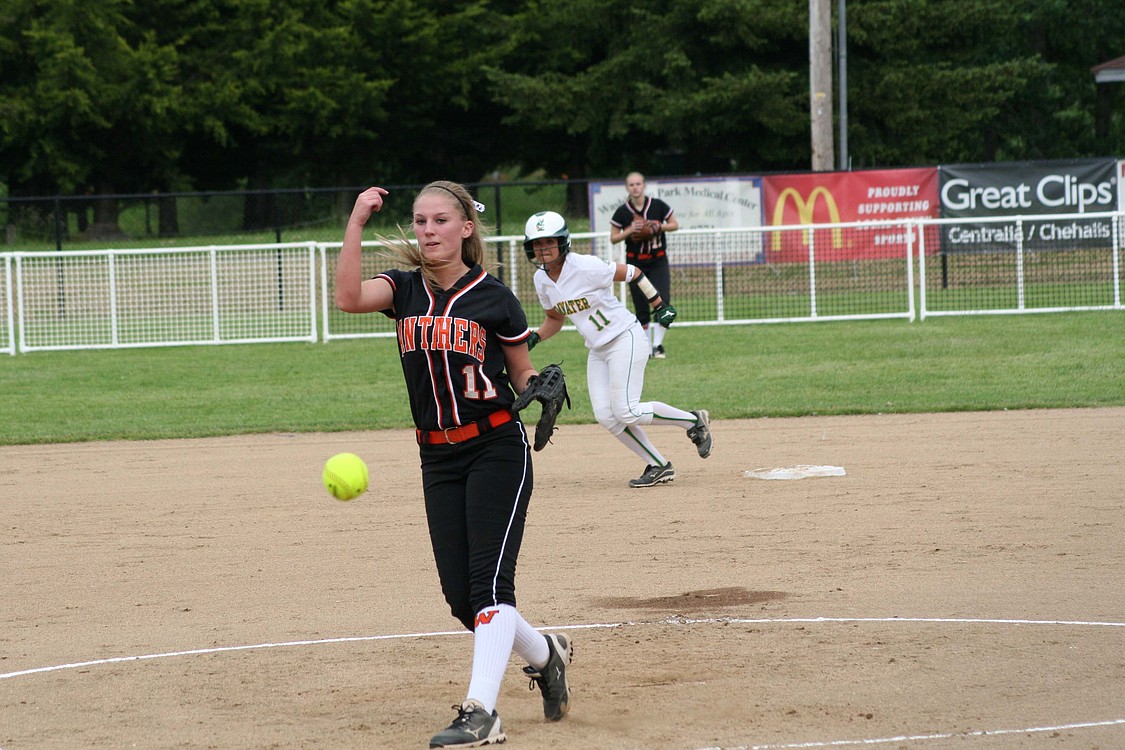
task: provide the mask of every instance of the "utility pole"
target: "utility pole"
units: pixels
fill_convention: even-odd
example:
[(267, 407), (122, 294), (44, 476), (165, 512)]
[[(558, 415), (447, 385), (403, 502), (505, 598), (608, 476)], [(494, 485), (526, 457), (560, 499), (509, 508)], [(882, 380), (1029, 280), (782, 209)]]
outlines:
[(841, 172), (850, 170), (848, 146), (847, 65), (846, 12), (846, 0), (838, 0), (838, 32), (837, 36), (838, 60), (838, 87), (839, 91), (838, 102), (839, 109), (838, 168)]
[(812, 171), (831, 171), (834, 166), (833, 130), (832, 63), (831, 27), (831, 0), (809, 0), (810, 22), (810, 103)]

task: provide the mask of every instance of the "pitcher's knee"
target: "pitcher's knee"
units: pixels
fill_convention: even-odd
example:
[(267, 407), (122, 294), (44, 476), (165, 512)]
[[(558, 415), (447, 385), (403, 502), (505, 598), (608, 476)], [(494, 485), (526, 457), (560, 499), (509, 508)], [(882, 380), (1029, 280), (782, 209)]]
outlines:
[(462, 623), (469, 631), (474, 631), (475, 623), (476, 610), (473, 609), (467, 596), (463, 598), (458, 596), (455, 600), (447, 596), (446, 599), (449, 605), (452, 616)]

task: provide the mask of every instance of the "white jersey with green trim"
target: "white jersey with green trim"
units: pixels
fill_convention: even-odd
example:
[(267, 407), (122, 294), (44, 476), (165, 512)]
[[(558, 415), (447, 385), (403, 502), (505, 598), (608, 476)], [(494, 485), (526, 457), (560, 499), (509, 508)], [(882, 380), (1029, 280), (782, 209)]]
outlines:
[(594, 256), (566, 253), (558, 280), (552, 280), (542, 268), (534, 274), (534, 283), (540, 302), (545, 309), (552, 309), (567, 317), (584, 338), (587, 348), (596, 349), (612, 341), (636, 322), (636, 316), (614, 293), (616, 263), (607, 263)]

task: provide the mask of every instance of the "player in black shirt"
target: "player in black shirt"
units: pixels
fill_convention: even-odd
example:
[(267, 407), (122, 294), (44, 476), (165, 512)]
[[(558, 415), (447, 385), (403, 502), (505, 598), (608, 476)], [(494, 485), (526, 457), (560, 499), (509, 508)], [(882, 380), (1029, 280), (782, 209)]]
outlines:
[(513, 292), (482, 268), (486, 250), (477, 213), (485, 209), (457, 182), (435, 181), (423, 188), (414, 200), (413, 227), (416, 245), (405, 239), (387, 242), (410, 270), (390, 270), (364, 281), (361, 271), (361, 234), (372, 213), (380, 210), (389, 191), (373, 186), (358, 196), (345, 232), (336, 272), (336, 305), (350, 313), (381, 312), (396, 321), (398, 347), (419, 446), (428, 527), (442, 590), (453, 615), (474, 634), (473, 674), (454, 723), (431, 739), (429, 747), (464, 747), (503, 742), (505, 737), (495, 706), (506, 665), (513, 650), (530, 664), (523, 671), (540, 686), (547, 720), (560, 720), (568, 710), (569, 690), (565, 671), (573, 653), (570, 639), (564, 634), (541, 635), (516, 610), (514, 575), (533, 483), (531, 454), (523, 425), (509, 408), (534, 374), (527, 346), (530, 332), (524, 312)]
[[(646, 196), (646, 179), (640, 172), (632, 172), (626, 177), (627, 200), (617, 208), (610, 220), (610, 240), (614, 245), (624, 240), (626, 249), (626, 262), (641, 270), (651, 281), (665, 304), (671, 304), (671, 274), (667, 251), (667, 233), (675, 231), (680, 227), (672, 209), (663, 199)], [(630, 285), (630, 291), (636, 316), (649, 335), (652, 355), (657, 358), (666, 358), (663, 343), (667, 327), (651, 322), (650, 303), (635, 285)]]

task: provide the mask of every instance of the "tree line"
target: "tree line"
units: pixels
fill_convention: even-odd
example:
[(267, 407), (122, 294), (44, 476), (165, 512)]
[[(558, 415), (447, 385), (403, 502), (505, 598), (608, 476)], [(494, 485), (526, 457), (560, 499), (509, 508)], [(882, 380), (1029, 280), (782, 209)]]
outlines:
[[(11, 196), (106, 194), (417, 183), (441, 176), (469, 182), (506, 169), (558, 179), (621, 175), (632, 168), (657, 174), (793, 171), (809, 169), (808, 3), (798, 0), (455, 0), (6, 0), (0, 10), (0, 179)], [(846, 7), (849, 148), (853, 168), (1125, 155), (1125, 92), (1098, 93), (1090, 67), (1125, 53), (1125, 5), (1119, 0), (849, 0)]]

